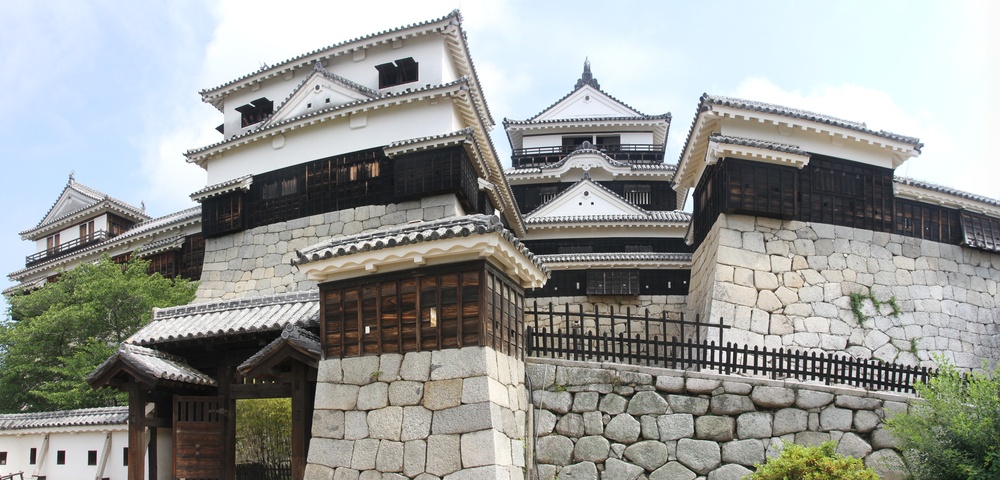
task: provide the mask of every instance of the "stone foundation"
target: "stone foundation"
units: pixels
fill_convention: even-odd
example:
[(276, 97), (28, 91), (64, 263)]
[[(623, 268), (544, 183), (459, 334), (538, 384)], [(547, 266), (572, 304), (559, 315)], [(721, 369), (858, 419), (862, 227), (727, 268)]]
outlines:
[[(963, 368), (979, 368), (985, 360), (992, 366), (1000, 360), (1000, 256), (982, 251), (891, 234), (837, 226), (736, 215), (721, 215), (693, 258), (691, 309), (714, 319), (719, 318), (734, 328), (726, 332), (726, 341), (771, 347), (791, 347), (848, 353), (859, 358), (874, 358), (888, 362), (934, 366), (933, 355), (941, 354)], [(852, 309), (852, 294), (860, 301), (861, 320)]]
[(832, 440), (838, 442), (837, 453), (862, 458), (886, 480), (905, 479), (903, 466), (893, 438), (883, 427), (884, 417), (907, 409), (910, 397), (846, 388), (672, 370), (565, 361), (530, 359), (525, 367), (533, 390), (537, 462), (541, 480), (584, 479), (715, 480), (741, 479), (766, 458), (780, 453), (782, 441), (810, 445)]
[(400, 225), (411, 221), (439, 219), (464, 214), (455, 195), (442, 195), (398, 204), (365, 206), (280, 222), (206, 240), (203, 271), (195, 302), (232, 299), (314, 289), (317, 284), (308, 280), (291, 264), (295, 251), (339, 235), (348, 235)]
[(528, 407), (527, 391), (524, 385), (524, 363), (485, 347), (457, 349), (326, 360), (320, 362), (311, 442), (305, 479), (310, 480), (371, 479), (523, 480), (526, 461), (524, 442)]

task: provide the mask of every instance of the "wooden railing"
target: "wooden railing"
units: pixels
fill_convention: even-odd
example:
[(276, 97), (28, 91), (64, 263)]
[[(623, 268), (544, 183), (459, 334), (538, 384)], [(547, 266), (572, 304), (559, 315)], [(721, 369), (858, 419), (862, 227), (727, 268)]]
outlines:
[(73, 252), (96, 243), (102, 242), (110, 237), (106, 231), (100, 230), (84, 236), (61, 244), (34, 254), (26, 256), (26, 268), (50, 258)]
[[(662, 144), (594, 144), (590, 148), (601, 151), (613, 159), (633, 163), (661, 163), (664, 158), (664, 149)], [(528, 167), (556, 162), (564, 156), (578, 149), (578, 145), (572, 146), (555, 146), (535, 147), (514, 149), (512, 155), (512, 163), (515, 168)]]
[[(671, 319), (666, 313), (651, 318), (647, 313), (633, 315), (630, 310), (584, 313), (581, 305), (575, 311), (567, 304), (560, 313), (558, 307), (541, 310), (535, 305), (525, 311), (526, 325), (526, 355), (534, 357), (631, 364), (675, 369), (712, 370), (727, 374), (744, 374), (805, 381), (818, 381), (830, 385), (848, 385), (873, 390), (912, 392), (914, 383), (928, 381), (935, 371), (922, 367), (895, 364), (823, 352), (741, 345), (723, 341), (724, 333), (729, 327), (721, 323), (702, 322), (696, 317), (694, 321), (685, 321), (683, 314)], [(702, 338), (716, 332), (718, 340)], [(664, 335), (672, 328), (673, 335)]]

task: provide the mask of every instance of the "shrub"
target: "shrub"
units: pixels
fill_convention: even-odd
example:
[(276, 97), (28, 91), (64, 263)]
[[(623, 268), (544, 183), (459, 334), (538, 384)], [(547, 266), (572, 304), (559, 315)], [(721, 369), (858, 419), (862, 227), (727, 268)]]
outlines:
[(795, 444), (786, 443), (780, 455), (769, 459), (762, 465), (756, 465), (758, 471), (744, 478), (751, 480), (878, 480), (879, 476), (871, 470), (865, 467), (860, 459), (842, 456), (835, 453), (835, 442), (831, 441), (817, 446), (803, 446)]
[(888, 419), (888, 427), (898, 440), (905, 460), (916, 479), (957, 479), (1000, 480), (1000, 365), (993, 371), (986, 370), (963, 375), (949, 362), (938, 357), (939, 371), (927, 384), (917, 384), (915, 388), (924, 401), (913, 406), (909, 412)]

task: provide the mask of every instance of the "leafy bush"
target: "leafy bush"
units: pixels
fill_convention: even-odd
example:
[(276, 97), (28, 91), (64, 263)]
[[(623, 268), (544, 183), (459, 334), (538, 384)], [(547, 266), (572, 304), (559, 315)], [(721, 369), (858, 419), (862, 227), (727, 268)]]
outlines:
[(780, 456), (771, 458), (763, 465), (756, 465), (758, 471), (744, 478), (751, 480), (879, 480), (878, 475), (866, 467), (860, 459), (842, 456), (835, 453), (835, 442), (831, 441), (817, 446), (805, 446), (789, 443), (785, 444)]
[(915, 388), (924, 401), (915, 405), (908, 413), (898, 415), (887, 420), (889, 429), (898, 438), (905, 459), (916, 479), (957, 479), (1000, 480), (1000, 365), (993, 371), (976, 372), (964, 375), (948, 362), (938, 358), (939, 372), (925, 384), (918, 384)]

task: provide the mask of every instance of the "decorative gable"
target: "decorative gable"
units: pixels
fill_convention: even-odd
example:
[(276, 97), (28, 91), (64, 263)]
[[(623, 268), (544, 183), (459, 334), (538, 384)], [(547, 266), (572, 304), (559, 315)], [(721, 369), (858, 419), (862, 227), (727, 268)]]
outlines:
[(71, 180), (65, 188), (57, 201), (39, 224), (40, 227), (48, 224), (55, 220), (77, 211), (84, 209), (93, 205), (102, 200), (103, 196), (97, 196), (78, 188), (74, 188), (77, 184)]
[(288, 119), (357, 101), (369, 100), (378, 96), (377, 92), (326, 70), (321, 64), (316, 63), (315, 67), (307, 79), (303, 81), (263, 126), (284, 121)]
[(625, 215), (647, 215), (646, 211), (630, 203), (618, 195), (590, 179), (588, 174), (583, 179), (554, 198), (526, 216), (527, 221), (551, 217), (592, 216)]
[(532, 119), (536, 121), (559, 120), (582, 118), (617, 117), (629, 117), (642, 116), (642, 114), (630, 108), (589, 84), (585, 84), (567, 96)]

